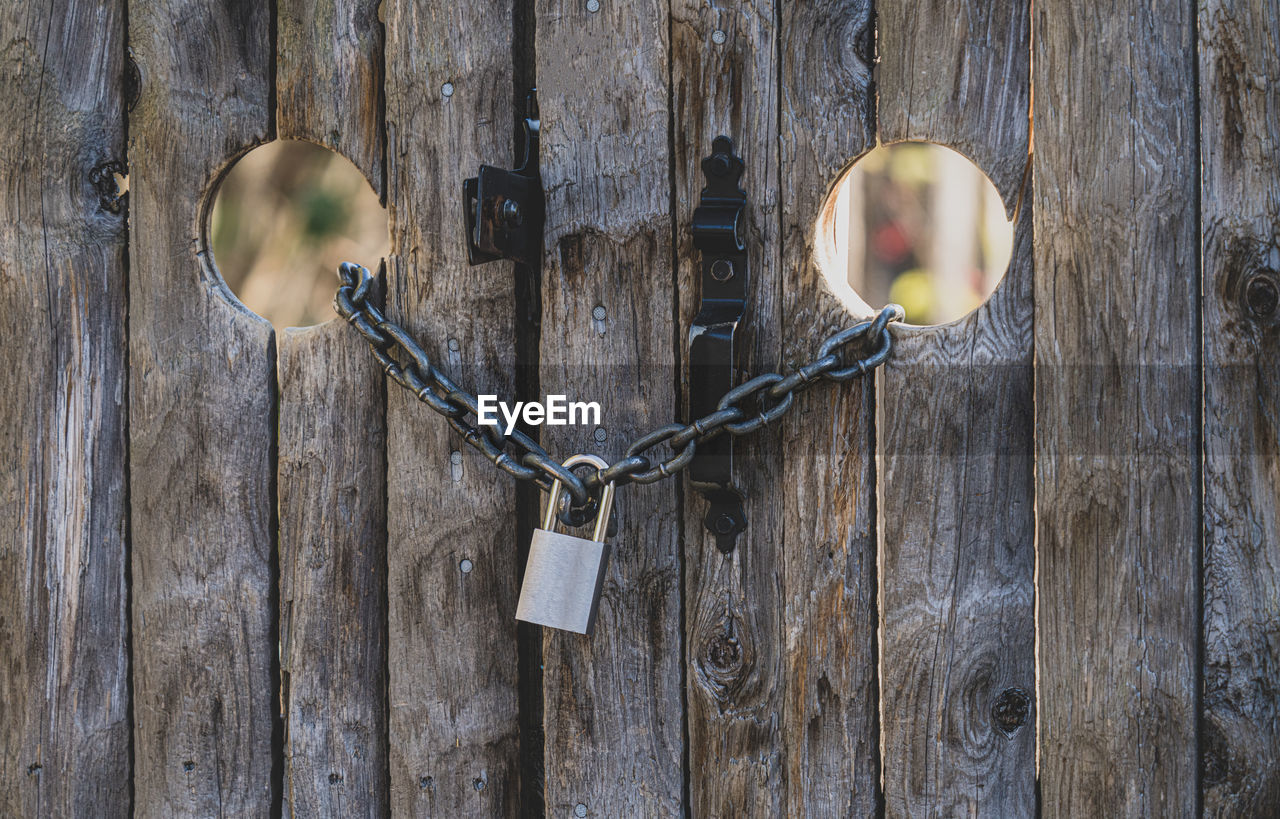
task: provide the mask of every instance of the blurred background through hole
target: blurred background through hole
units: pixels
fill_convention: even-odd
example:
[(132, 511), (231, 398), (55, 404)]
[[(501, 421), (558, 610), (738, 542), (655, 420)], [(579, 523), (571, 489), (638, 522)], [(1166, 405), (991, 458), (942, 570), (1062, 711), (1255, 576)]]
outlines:
[(829, 243), (824, 269), (830, 280), (843, 273), (844, 281), (830, 281), (834, 291), (857, 307), (878, 309), (891, 301), (905, 307), (907, 323), (922, 325), (942, 324), (963, 317), (984, 302), (1002, 279), (1011, 257), (1014, 224), (1007, 220), (1001, 196), (986, 175), (966, 157), (944, 146), (928, 143), (906, 142), (878, 146), (857, 162), (835, 188), (834, 207), (828, 207), (821, 225)]
[(376, 272), (379, 262), (390, 251), (386, 212), (362, 173), (344, 157), (322, 146), (302, 141), (280, 140), (258, 147), (241, 158), (222, 180), (215, 197), (210, 226), (213, 255), (222, 278), (242, 302), (277, 328), (320, 324), (335, 316), (332, 303), (337, 284), (336, 268), (341, 261), (356, 261)]

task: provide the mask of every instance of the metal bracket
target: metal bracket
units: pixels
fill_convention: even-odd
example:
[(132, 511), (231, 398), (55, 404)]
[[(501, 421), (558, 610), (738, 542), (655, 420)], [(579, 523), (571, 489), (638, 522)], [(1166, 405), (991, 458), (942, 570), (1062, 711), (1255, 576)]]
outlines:
[[(730, 138), (721, 135), (714, 140), (712, 154), (700, 163), (707, 182), (693, 215), (692, 232), (695, 246), (702, 253), (701, 302), (691, 327), (689, 341), (691, 379), (690, 394), (690, 417), (700, 418), (715, 411), (720, 398), (733, 387), (735, 379), (734, 335), (746, 309), (749, 275), (744, 226), (746, 194), (738, 185), (745, 167)], [(733, 485), (733, 445), (731, 436), (724, 434), (699, 446), (689, 467), (691, 485), (710, 502), (704, 524), (716, 537), (718, 550), (726, 554), (732, 551), (738, 535), (747, 528), (742, 492)]]
[(535, 90), (528, 97), (528, 113), (524, 121), (524, 160), (516, 170), (510, 170), (482, 164), (477, 175), (463, 182), (463, 199), (469, 264), (476, 265), (501, 259), (509, 259), (521, 264), (537, 264), (541, 259), (545, 205), (538, 161), (540, 123)]

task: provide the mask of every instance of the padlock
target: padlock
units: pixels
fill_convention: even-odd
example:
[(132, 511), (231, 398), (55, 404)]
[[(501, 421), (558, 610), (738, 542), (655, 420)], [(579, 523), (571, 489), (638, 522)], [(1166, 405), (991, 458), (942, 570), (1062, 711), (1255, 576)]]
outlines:
[[(591, 634), (610, 555), (610, 546), (604, 542), (613, 500), (613, 484), (606, 485), (601, 493), (592, 541), (553, 531), (562, 482), (555, 480), (552, 485), (542, 525), (533, 535), (516, 613), (517, 620), (587, 635)], [(567, 468), (586, 463), (602, 469), (608, 465), (604, 460), (592, 455), (575, 455), (563, 464)]]

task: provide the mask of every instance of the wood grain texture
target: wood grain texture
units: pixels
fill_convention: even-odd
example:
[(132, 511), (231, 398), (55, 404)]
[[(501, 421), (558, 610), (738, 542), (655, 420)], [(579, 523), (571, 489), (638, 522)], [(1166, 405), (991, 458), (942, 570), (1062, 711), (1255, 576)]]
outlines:
[[(884, 788), (886, 816), (1032, 816), (1035, 811), (1035, 736), (1031, 698), (1035, 689), (1032, 337), (1032, 221), (1025, 207), (1019, 215), (1014, 250), (1004, 281), (985, 304), (961, 320), (943, 326), (896, 329), (894, 352), (878, 379), (879, 541)], [(1013, 0), (924, 6), (906, 2), (878, 2), (878, 116), (881, 142), (921, 139), (944, 143), (969, 155), (996, 183), (1011, 214), (1022, 198), (1028, 160), (1030, 73), (1030, 4)]]
[(1027, 164), (1030, 100), (1030, 3), (1013, 0), (912, 3), (904, 0), (876, 3), (879, 36), (876, 79), (880, 141), (921, 140), (943, 142), (976, 161), (999, 190), (1012, 217), (1020, 197)]
[(383, 129), (381, 99), (383, 80), (383, 27), (378, 16), (379, 0), (277, 0), (276, 84), (279, 137), (314, 140), (341, 153), (359, 167), (381, 195), (383, 169)]
[(213, 182), (234, 158), (269, 134), (270, 25), (265, 4), (142, 0), (129, 4), (129, 37), (141, 77), (141, 92), (129, 121), (131, 177), (130, 292), (130, 454), (135, 788), (137, 816), (265, 815), (278, 795), (272, 737), (278, 714), (274, 680), (275, 423), (273, 334), (269, 325), (235, 301), (214, 269), (204, 224)]
[(983, 307), (953, 325), (898, 330), (894, 353), (881, 378), (877, 410), (880, 481), (881, 650), (885, 801), (887, 816), (1033, 816), (1035, 811), (1035, 678), (1032, 390), (1031, 351), (1031, 219), (1025, 207), (1016, 232), (1013, 258), (1004, 283)]
[[(361, 337), (339, 319), (315, 327), (287, 329), (278, 339), (279, 417), (278, 465), (280, 584), (281, 701), (285, 720), (284, 797), (288, 811), (297, 816), (382, 816), (388, 813), (385, 394), (383, 374)], [(375, 2), (367, 0), (280, 0), (277, 5), (277, 125), (280, 138), (310, 139), (330, 146), (354, 161), (377, 191), (382, 186), (381, 97), (382, 31)]]
[(1199, 17), (1202, 186), (1204, 413), (1204, 634), (1203, 813), (1210, 816), (1262, 816), (1280, 806), (1280, 576), (1280, 369), (1280, 320), (1275, 301), (1280, 288), (1280, 109), (1275, 102), (1280, 69), (1275, 33), (1280, 27), (1280, 7), (1274, 2), (1224, 1), (1201, 3)]
[(361, 340), (343, 321), (283, 332), (280, 345), (279, 498), (280, 514), (282, 698), (285, 713), (286, 797), (293, 816), (383, 816), (387, 810), (385, 477), (381, 374)]
[[(783, 497), (782, 546), (777, 550), (784, 578), (784, 666), (788, 671), (783, 717), (788, 814), (874, 816), (880, 803), (875, 581), (873, 418), (872, 383), (860, 380), (839, 385), (818, 385), (798, 400), (783, 422), (784, 467), (771, 489)], [(855, 319), (826, 286), (819, 260), (831, 239), (814, 228), (843, 167), (874, 145), (872, 66), (874, 36), (870, 4), (859, 0), (780, 4), (781, 136), (780, 178), (783, 287), (783, 365), (790, 368), (811, 359), (822, 339)]]
[[(723, 555), (704, 525), (708, 503), (686, 486), (684, 508), (686, 691), (690, 768), (690, 810), (694, 816), (783, 816), (787, 754), (781, 718), (788, 680), (783, 663), (782, 495), (774, 487), (782, 467), (781, 430), (774, 428), (735, 443), (735, 478), (747, 496), (748, 527), (729, 556)], [(694, 0), (672, 3), (672, 52), (678, 283), (684, 416), (688, 420), (689, 390), (698, 386), (690, 377), (687, 350), (690, 323), (697, 311), (701, 284), (701, 256), (694, 247), (690, 225), (705, 179), (700, 166), (718, 134), (730, 135), (747, 166), (741, 183), (748, 194), (750, 290), (746, 324), (738, 330), (738, 364), (746, 377), (778, 369), (781, 356), (782, 273), (779, 228), (777, 8), (771, 0), (715, 8)], [(723, 44), (713, 40), (716, 31), (724, 34)]]
[[(543, 392), (601, 402), (606, 442), (595, 444), (590, 426), (544, 428), (545, 445), (563, 458), (580, 451), (617, 458), (628, 440), (669, 422), (677, 407), (669, 162), (668, 19), (666, 2), (603, 0), (595, 14), (578, 1), (538, 0), (536, 50), (542, 121), (542, 173), (547, 196), (540, 375)], [(547, 816), (571, 816), (579, 803), (595, 816), (670, 816), (684, 812), (679, 531), (677, 491), (670, 480), (647, 486), (628, 486), (619, 492), (613, 511), (619, 525), (594, 634), (590, 637), (544, 631), (545, 805)], [(592, 318), (595, 307), (604, 307), (606, 319)]]
[(1195, 813), (1197, 800), (1198, 577), (1200, 569), (1199, 326), (1194, 18), (1190, 6), (1120, 3), (1104, 12), (1080, 3), (1052, 0), (1035, 4), (1034, 103), (1036, 446), (1040, 782), (1043, 816), (1179, 816)]
[(126, 569), (126, 433), (125, 412), (126, 214), (116, 195), (111, 162), (124, 173), (123, 4), (118, 2), (58, 2), (31, 6), (9, 2), (0, 11), (0, 108), (6, 124), (0, 147), (0, 344), (8, 352), (0, 377), (0, 510), (6, 525), (0, 548), (0, 816), (65, 816), (93, 804), (97, 817), (130, 815)]
[[(516, 812), (520, 783), (515, 610), (517, 567), (515, 487), (426, 407), (398, 387), (388, 392), (388, 516), (390, 656), (391, 798), (394, 815), (512, 815)], [(393, 250), (388, 267), (388, 315), (412, 332), (461, 386), (510, 399), (515, 379), (514, 279), (509, 262), (468, 267), (462, 227), (461, 184), (481, 163), (504, 164), (512, 158), (512, 11), (510, 2), (476, 5), (418, 0), (387, 5), (386, 63), (388, 198)]]

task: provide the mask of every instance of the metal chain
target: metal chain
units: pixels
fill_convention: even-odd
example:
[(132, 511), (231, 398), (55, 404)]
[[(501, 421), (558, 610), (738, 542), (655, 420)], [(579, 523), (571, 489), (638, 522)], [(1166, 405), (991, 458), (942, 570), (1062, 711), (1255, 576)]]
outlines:
[[(470, 444), (500, 469), (520, 480), (533, 482), (546, 492), (559, 479), (571, 500), (557, 515), (567, 526), (580, 526), (595, 517), (596, 500), (605, 485), (648, 484), (674, 475), (690, 464), (698, 445), (723, 433), (735, 436), (751, 433), (783, 416), (792, 406), (796, 395), (820, 380), (842, 382), (863, 376), (886, 361), (893, 343), (887, 324), (904, 319), (901, 306), (885, 306), (874, 319), (862, 321), (825, 339), (814, 359), (785, 376), (773, 373), (757, 376), (723, 395), (715, 412), (687, 424), (671, 423), (634, 440), (620, 460), (581, 476), (567, 468), (521, 430), (506, 435), (499, 425), (478, 425), (477, 396), (461, 389), (433, 364), (429, 356), (403, 328), (389, 320), (371, 301), (377, 282), (366, 268), (348, 261), (339, 267), (340, 284), (335, 300), (336, 310), (366, 339), (387, 375), (440, 415)], [(664, 443), (672, 454), (664, 460), (656, 460), (646, 452)], [(846, 362), (841, 355), (846, 349), (862, 352)]]

